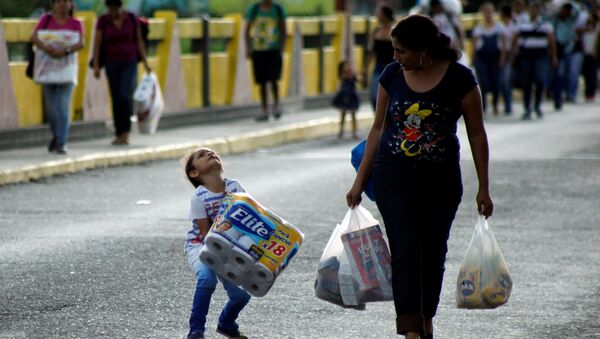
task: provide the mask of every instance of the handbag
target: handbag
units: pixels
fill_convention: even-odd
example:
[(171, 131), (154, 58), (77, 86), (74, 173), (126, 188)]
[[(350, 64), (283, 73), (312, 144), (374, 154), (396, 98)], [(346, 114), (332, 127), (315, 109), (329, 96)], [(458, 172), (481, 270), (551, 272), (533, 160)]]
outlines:
[[(33, 49), (33, 42), (32, 44), (31, 42), (27, 44), (27, 56), (28, 62), (25, 73), (28, 78), (33, 79), (34, 75), (33, 74), (35, 58), (35, 53)], [(42, 28), (43, 29), (47, 29), (48, 26), (51, 18), (51, 16), (47, 14), (45, 22)]]

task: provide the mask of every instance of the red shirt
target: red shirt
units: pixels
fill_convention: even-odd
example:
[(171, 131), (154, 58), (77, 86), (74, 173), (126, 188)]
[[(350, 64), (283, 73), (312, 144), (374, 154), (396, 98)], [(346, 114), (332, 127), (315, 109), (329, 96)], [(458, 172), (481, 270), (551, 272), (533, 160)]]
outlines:
[(69, 18), (65, 24), (61, 25), (49, 14), (44, 14), (40, 19), (37, 24), (35, 28), (36, 31), (41, 29), (52, 30), (70, 30), (75, 31), (80, 33), (80, 37), (83, 36), (83, 30), (82, 25), (80, 21), (74, 18)]
[(120, 28), (115, 25), (107, 14), (100, 17), (97, 22), (96, 30), (102, 32), (105, 56), (105, 60), (126, 61), (134, 61), (138, 59), (137, 42), (137, 36), (136, 29), (140, 24), (136, 16), (128, 12), (123, 12), (124, 17)]

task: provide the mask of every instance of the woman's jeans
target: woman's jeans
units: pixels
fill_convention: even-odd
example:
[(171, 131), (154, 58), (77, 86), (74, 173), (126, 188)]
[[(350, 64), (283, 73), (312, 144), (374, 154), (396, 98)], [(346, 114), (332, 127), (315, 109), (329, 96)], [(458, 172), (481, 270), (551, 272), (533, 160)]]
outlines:
[(462, 182), (458, 160), (441, 163), (436, 163), (425, 161), (417, 161), (379, 153), (376, 158), (372, 172), (372, 176), (377, 206), (383, 218), (390, 246), (392, 270), (392, 282), (398, 334), (404, 334), (409, 331), (420, 332), (423, 328), (423, 320), (430, 320), (435, 316), (439, 300), (444, 272), (449, 232), (462, 196)]
[(137, 75), (137, 61), (118, 61), (108, 60), (106, 63), (106, 73), (109, 83), (112, 102), (114, 127), (115, 127), (115, 133), (118, 137), (124, 133), (129, 133), (131, 129), (131, 116), (133, 113), (133, 100), (132, 98), (136, 83)]
[(241, 311), (250, 300), (250, 295), (246, 292), (232, 283), (217, 276), (213, 270), (201, 262), (199, 258), (199, 253), (202, 246), (197, 246), (187, 250), (186, 254), (189, 265), (195, 273), (197, 278), (196, 288), (189, 321), (190, 329), (189, 334), (198, 333), (204, 333), (205, 329), (206, 318), (208, 311), (212, 295), (217, 285), (217, 278), (221, 281), (227, 293), (229, 299), (221, 313), (218, 322), (218, 326), (230, 331), (238, 331), (238, 326), (236, 320)]
[(502, 94), (504, 102), (504, 113), (508, 114), (512, 113), (512, 95), (513, 85), (512, 70), (513, 66), (510, 62), (506, 62), (500, 69), (499, 86), (500, 91)]
[(541, 104), (547, 83), (549, 78), (550, 68), (550, 59), (546, 56), (523, 56), (520, 62), (521, 75), (523, 79), (523, 100), (525, 113), (525, 117), (529, 117), (531, 113), (531, 97), (533, 84), (535, 86), (535, 101), (534, 106), (536, 113), (541, 114)]
[(46, 84), (42, 85), (42, 90), (43, 94), (45, 111), (53, 136), (56, 140), (57, 145), (64, 146), (67, 140), (70, 122), (70, 107), (71, 97), (74, 86), (71, 82), (67, 84)]
[(370, 92), (370, 97), (372, 106), (374, 112), (376, 109), (377, 94), (378, 90), (379, 84), (379, 79), (382, 73), (386, 66), (385, 64), (376, 64), (373, 73), (371, 81)]
[(499, 92), (498, 87), (500, 74), (499, 55), (488, 57), (476, 55), (474, 62), (477, 76), (480, 86), (482, 97), (482, 101), (484, 112), (487, 112), (487, 94), (491, 92), (494, 112), (497, 108), (498, 96)]
[(592, 55), (585, 55), (583, 65), (582, 73), (584, 77), (585, 83), (585, 93), (586, 99), (593, 99), (595, 96), (597, 88), (598, 76), (598, 62), (596, 58)]

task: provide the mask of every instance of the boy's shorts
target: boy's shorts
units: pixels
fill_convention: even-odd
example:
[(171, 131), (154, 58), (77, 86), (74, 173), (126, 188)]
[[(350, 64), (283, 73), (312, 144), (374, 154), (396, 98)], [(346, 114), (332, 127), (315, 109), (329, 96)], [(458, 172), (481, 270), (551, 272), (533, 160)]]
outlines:
[(277, 50), (267, 50), (263, 51), (255, 51), (252, 53), (253, 71), (255, 82), (259, 84), (263, 84), (270, 81), (277, 81), (281, 78), (282, 64), (282, 58), (281, 51)]

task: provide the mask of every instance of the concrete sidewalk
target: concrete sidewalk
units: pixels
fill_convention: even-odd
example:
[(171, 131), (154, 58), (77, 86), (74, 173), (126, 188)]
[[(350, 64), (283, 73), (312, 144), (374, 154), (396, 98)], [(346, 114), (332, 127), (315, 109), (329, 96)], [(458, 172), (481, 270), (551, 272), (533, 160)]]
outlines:
[[(259, 123), (250, 118), (243, 118), (232, 121), (203, 124), (182, 128), (159, 130), (155, 135), (143, 135), (132, 133), (129, 146), (111, 146), (109, 137), (83, 141), (68, 142), (68, 155), (49, 154), (45, 146), (40, 146), (0, 151), (0, 186), (10, 184), (26, 182), (56, 175), (79, 172), (92, 169), (135, 164), (164, 159), (180, 158), (192, 149), (201, 146), (211, 147), (222, 155), (248, 152), (261, 148), (302, 141), (333, 135), (339, 131), (339, 111), (329, 108), (289, 112), (277, 121), (272, 119), (265, 123)], [(363, 105), (358, 113), (360, 130), (371, 126), (373, 115), (369, 105)], [(346, 132), (350, 127), (350, 122), (346, 123)]]

